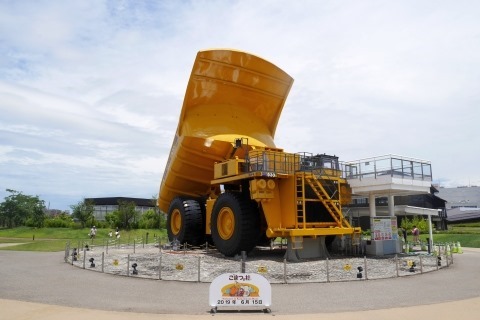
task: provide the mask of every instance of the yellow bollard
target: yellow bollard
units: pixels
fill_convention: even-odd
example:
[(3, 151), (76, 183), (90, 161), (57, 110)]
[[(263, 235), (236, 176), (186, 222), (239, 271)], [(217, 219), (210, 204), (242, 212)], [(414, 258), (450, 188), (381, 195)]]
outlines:
[(461, 247), (460, 242), (457, 242), (457, 253), (462, 254), (463, 252), (462, 248)]
[(452, 253), (458, 253), (458, 248), (455, 242), (454, 244), (453, 242), (452, 247)]

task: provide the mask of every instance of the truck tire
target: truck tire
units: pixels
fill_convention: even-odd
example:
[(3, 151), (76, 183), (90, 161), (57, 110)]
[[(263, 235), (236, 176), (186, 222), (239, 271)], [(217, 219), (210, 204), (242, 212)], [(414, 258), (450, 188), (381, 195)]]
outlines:
[(218, 251), (226, 256), (233, 256), (243, 251), (250, 252), (256, 245), (259, 232), (259, 218), (258, 211), (253, 208), (251, 200), (244, 198), (241, 194), (225, 192), (219, 196), (214, 205), (212, 213), (211, 224), (211, 231), (212, 239)]
[(177, 197), (172, 200), (168, 211), (167, 222), (167, 233), (170, 242), (176, 239), (181, 243), (187, 243), (193, 245), (198, 245), (202, 244), (205, 238), (204, 226), (204, 216), (199, 202), (195, 200), (185, 200), (181, 197)]

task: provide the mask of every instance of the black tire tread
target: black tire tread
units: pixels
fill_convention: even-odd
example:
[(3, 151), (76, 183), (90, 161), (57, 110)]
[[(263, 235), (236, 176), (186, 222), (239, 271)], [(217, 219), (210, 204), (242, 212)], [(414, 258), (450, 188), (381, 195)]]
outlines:
[[(211, 227), (212, 231), (212, 238), (217, 250), (226, 256), (232, 256), (239, 254), (243, 251), (249, 252), (256, 246), (258, 238), (260, 224), (259, 219), (258, 210), (255, 210), (251, 200), (241, 196), (241, 194), (226, 192), (219, 196), (213, 208)], [(231, 239), (225, 240), (219, 236), (216, 224), (217, 215), (220, 209), (228, 205), (234, 213), (235, 217), (235, 229), (234, 234)]]
[[(204, 226), (204, 214), (199, 202), (197, 200), (189, 199), (185, 199), (181, 197), (176, 197), (171, 201), (167, 218), (167, 232), (169, 241), (173, 241), (175, 237), (181, 243), (187, 243), (193, 245), (198, 245), (202, 244), (205, 238)], [(174, 235), (171, 229), (171, 212), (176, 209), (180, 210), (181, 215), (182, 225), (178, 235)]]

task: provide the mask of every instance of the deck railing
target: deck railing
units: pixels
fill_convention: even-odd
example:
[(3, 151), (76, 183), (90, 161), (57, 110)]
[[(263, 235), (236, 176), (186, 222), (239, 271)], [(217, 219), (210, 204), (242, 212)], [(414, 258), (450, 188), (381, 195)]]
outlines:
[(342, 171), (347, 179), (377, 178), (383, 176), (389, 176), (393, 178), (411, 179), (413, 180), (432, 181), (432, 175), (431, 162), (429, 161), (394, 155), (385, 155), (383, 156), (375, 157), (342, 163)]

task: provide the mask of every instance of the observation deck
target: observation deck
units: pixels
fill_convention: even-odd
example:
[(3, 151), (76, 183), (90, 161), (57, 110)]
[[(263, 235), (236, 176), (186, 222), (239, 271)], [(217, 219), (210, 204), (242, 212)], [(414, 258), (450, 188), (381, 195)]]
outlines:
[(346, 162), (343, 163), (343, 171), (347, 180), (351, 187), (353, 195), (366, 196), (373, 194), (377, 196), (399, 196), (429, 193), (432, 181), (432, 177), (431, 162), (397, 155), (385, 155), (381, 156)]

